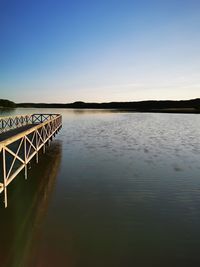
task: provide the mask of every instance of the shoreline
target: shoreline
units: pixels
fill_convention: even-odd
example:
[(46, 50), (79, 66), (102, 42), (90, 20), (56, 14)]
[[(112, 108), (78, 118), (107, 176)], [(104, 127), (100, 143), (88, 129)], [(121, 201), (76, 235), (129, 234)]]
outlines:
[(35, 103), (31, 102), (21, 103), (15, 103), (11, 101), (7, 100), (0, 99), (0, 110), (10, 109), (15, 108), (48, 108), (52, 109), (59, 108), (63, 109), (92, 110), (112, 110), (128, 112), (136, 112), (167, 113), (173, 113), (200, 114), (200, 97), (195, 99), (185, 100), (150, 100), (140, 101), (118, 102), (104, 102), (100, 103), (94, 102), (88, 102), (78, 101), (71, 103)]
[[(191, 108), (184, 108), (180, 109), (176, 108), (162, 109), (144, 109), (142, 110), (138, 109), (114, 108), (104, 108), (98, 107), (100, 108), (80, 107), (54, 107), (48, 106), (44, 107), (30, 106), (24, 107), (18, 106), (20, 107), (10, 108), (8, 110), (20, 108), (21, 109), (27, 109), (31, 108), (38, 109), (65, 109), (74, 110), (72, 109), (79, 110), (109, 110), (119, 112), (141, 113), (161, 113), (180, 114), (200, 114), (200, 110), (198, 110)], [(0, 110), (6, 110), (9, 108), (1, 108), (0, 106)]]

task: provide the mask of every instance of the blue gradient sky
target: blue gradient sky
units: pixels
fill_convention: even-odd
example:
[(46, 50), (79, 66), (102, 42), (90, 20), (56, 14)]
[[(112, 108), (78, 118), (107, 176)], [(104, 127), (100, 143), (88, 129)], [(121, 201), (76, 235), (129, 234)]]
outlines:
[(18, 102), (71, 102), (79, 100), (86, 101), (130, 101), (148, 99), (187, 99), (200, 97), (200, 0), (85, 0), (45, 0), (0, 0), (0, 98), (6, 98)]

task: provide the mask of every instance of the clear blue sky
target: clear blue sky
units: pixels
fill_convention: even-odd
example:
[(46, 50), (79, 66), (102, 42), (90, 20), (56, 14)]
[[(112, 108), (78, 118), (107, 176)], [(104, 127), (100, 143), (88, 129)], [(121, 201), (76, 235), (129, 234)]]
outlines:
[(0, 0), (0, 98), (6, 98), (18, 102), (71, 102), (79, 100), (86, 101), (130, 101), (146, 99), (186, 99), (200, 97), (200, 0), (86, 0), (33, 0)]

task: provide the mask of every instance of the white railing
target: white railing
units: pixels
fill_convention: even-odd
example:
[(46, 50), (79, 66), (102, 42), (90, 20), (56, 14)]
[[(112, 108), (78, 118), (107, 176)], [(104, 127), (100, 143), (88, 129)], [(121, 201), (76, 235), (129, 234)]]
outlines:
[(18, 133), (7, 138), (0, 142), (0, 193), (4, 191), (4, 197), (5, 207), (7, 207), (7, 187), (20, 172), (24, 169), (25, 179), (27, 179), (27, 165), (35, 155), (36, 159), (36, 162), (38, 162), (38, 153), (41, 148), (43, 148), (43, 152), (45, 152), (45, 145), (50, 142), (62, 126), (62, 116), (59, 114), (33, 114), (17, 117), (1, 118), (1, 122), (3, 126), (4, 131), (1, 131), (6, 135), (5, 131), (8, 131), (8, 128), (12, 129), (21, 127), (30, 124), (33, 126), (26, 130)]

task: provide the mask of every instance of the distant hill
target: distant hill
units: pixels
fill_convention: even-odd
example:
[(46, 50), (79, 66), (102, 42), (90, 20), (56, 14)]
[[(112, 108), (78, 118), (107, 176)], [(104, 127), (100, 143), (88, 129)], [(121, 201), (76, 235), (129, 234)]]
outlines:
[(4, 99), (0, 99), (0, 108), (12, 108), (16, 107), (16, 104), (13, 102), (9, 100)]
[(0, 108), (11, 108), (20, 107), (27, 108), (31, 107), (36, 108), (49, 108), (84, 109), (113, 109), (129, 111), (144, 112), (159, 112), (192, 113), (200, 113), (200, 98), (196, 98), (198, 99), (173, 101), (174, 100), (157, 100), (159, 101), (153, 100), (143, 101), (123, 102), (119, 102), (97, 103), (87, 103), (82, 101), (78, 101), (73, 103), (15, 103), (9, 100), (0, 99)]
[(20, 103), (15, 105), (18, 107), (22, 107), (51, 108), (63, 108), (86, 109), (115, 109), (135, 111), (142, 112), (147, 112), (145, 111), (152, 112), (191, 112), (200, 113), (200, 99), (198, 98), (199, 99), (187, 100), (174, 101), (172, 100), (163, 100), (159, 101), (153, 100), (134, 102), (120, 102), (98, 103), (88, 103), (80, 101), (79, 101), (72, 103), (61, 104), (57, 103)]

